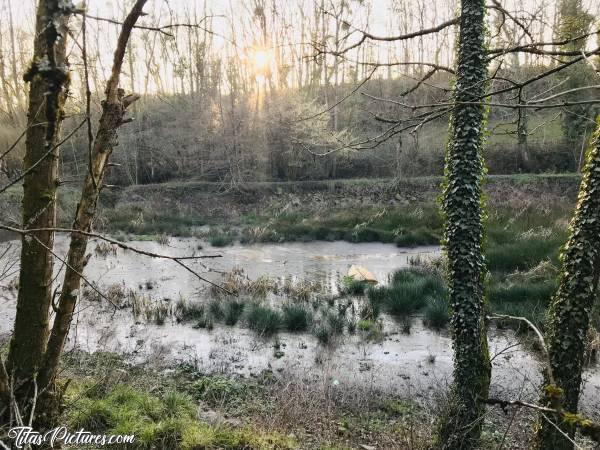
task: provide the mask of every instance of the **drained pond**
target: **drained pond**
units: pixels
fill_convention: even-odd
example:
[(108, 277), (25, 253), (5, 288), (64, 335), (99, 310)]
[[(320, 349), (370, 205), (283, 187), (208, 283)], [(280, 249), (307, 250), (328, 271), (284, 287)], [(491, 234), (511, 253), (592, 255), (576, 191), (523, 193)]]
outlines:
[[(377, 385), (393, 394), (427, 397), (450, 385), (452, 370), (452, 347), (447, 325), (434, 308), (440, 292), (431, 278), (421, 282), (412, 278), (425, 266), (430, 271), (440, 256), (440, 248), (432, 246), (405, 248), (379, 243), (322, 242), (240, 245), (216, 248), (197, 238), (166, 238), (160, 241), (127, 241), (127, 245), (146, 252), (177, 257), (210, 255), (216, 258), (181, 259), (189, 271), (170, 259), (149, 257), (93, 239), (88, 246), (91, 257), (84, 273), (89, 283), (82, 283), (78, 307), (69, 338), (68, 349), (89, 352), (114, 352), (124, 355), (134, 364), (150, 364), (168, 369), (180, 363), (193, 364), (200, 372), (255, 376), (267, 370), (284, 377), (325, 380), (333, 385)], [(523, 398), (535, 398), (540, 372), (539, 356), (514, 329), (491, 326), (489, 338), (493, 369), (492, 392), (502, 392)], [(19, 241), (6, 241), (1, 244), (7, 262), (13, 257), (0, 291), (0, 334), (3, 339), (10, 336), (16, 305), (16, 265)], [(390, 306), (376, 299), (392, 293), (392, 284), (403, 282), (404, 290), (416, 289), (431, 292), (421, 305), (407, 302)], [(596, 399), (600, 393), (600, 376), (594, 367), (587, 371), (582, 406), (597, 415)], [(352, 266), (368, 270), (378, 283), (358, 283), (347, 276)], [(66, 253), (68, 240), (57, 237), (55, 270), (64, 270), (61, 258)]]

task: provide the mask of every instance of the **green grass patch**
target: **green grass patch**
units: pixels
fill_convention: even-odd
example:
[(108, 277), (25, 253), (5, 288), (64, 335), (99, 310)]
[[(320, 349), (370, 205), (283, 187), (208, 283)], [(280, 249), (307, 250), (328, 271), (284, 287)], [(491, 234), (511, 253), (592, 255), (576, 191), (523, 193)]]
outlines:
[(214, 407), (226, 405), (240, 404), (250, 396), (252, 390), (250, 385), (241, 381), (234, 377), (215, 375), (213, 376), (201, 376), (192, 383), (190, 390), (192, 395), (195, 399), (204, 401)]
[[(70, 429), (82, 429), (98, 433), (135, 435), (134, 444), (128, 444), (127, 448), (145, 450), (158, 448), (168, 450), (216, 449), (233, 450), (245, 449), (252, 450), (280, 450), (297, 448), (297, 444), (293, 439), (274, 433), (263, 433), (248, 427), (212, 426), (196, 420), (196, 405), (192, 397), (179, 392), (171, 391), (152, 395), (123, 384), (119, 384), (100, 396), (90, 396), (88, 386), (83, 385), (69, 391), (72, 396), (77, 399), (68, 410), (66, 419)], [(206, 395), (208, 391), (206, 387), (202, 392)]]
[(379, 315), (380, 311), (386, 311), (400, 321), (405, 332), (410, 332), (411, 324), (411, 317), (418, 312), (424, 312), (425, 316), (424, 321), (425, 325), (437, 329), (442, 328), (448, 321), (449, 314), (445, 307), (446, 289), (444, 281), (439, 275), (414, 268), (407, 268), (396, 271), (392, 276), (388, 286), (373, 287), (367, 291), (368, 304), (360, 311), (361, 318), (373, 320)]
[(220, 229), (213, 227), (211, 227), (209, 231), (205, 237), (209, 242), (211, 246), (216, 247), (224, 247), (232, 245), (240, 238), (237, 232), (227, 227)]
[(352, 242), (379, 242), (396, 243), (407, 246), (418, 245), (437, 244), (441, 235), (442, 223), (437, 206), (433, 203), (407, 208), (403, 207), (383, 208), (378, 209), (369, 207), (333, 210), (324, 215), (315, 214), (311, 211), (282, 214), (274, 218), (272, 215), (259, 215), (253, 213), (243, 217), (241, 225), (247, 227), (242, 234), (241, 243), (325, 240), (344, 240)]
[(486, 258), (489, 270), (493, 272), (502, 272), (507, 273), (517, 271), (524, 271), (534, 267), (544, 260), (548, 259), (554, 263), (558, 264), (558, 258), (561, 245), (565, 243), (566, 236), (553, 235), (546, 238), (538, 238), (534, 237), (523, 239), (514, 240), (502, 244), (490, 245), (486, 252)]
[(409, 268), (397, 271), (392, 277), (391, 284), (387, 288), (384, 300), (384, 306), (389, 313), (397, 317), (408, 316), (422, 309), (427, 303), (428, 298), (433, 299), (446, 296), (444, 282), (439, 276), (416, 269)]
[(186, 214), (180, 214), (165, 212), (159, 212), (144, 208), (126, 208), (122, 207), (120, 208), (103, 210), (107, 231), (119, 231), (139, 235), (157, 235), (164, 234), (172, 236), (190, 236), (192, 228), (204, 225), (205, 221), (201, 218)]
[[(506, 282), (498, 282), (491, 285), (488, 291), (488, 296), (489, 302), (488, 307), (491, 312), (497, 314), (524, 317), (528, 319), (538, 326), (542, 326), (545, 319), (545, 314), (550, 301), (557, 288), (557, 283), (555, 279), (548, 280), (512, 283)], [(512, 327), (523, 327), (523, 324), (511, 321), (507, 321), (505, 324)]]

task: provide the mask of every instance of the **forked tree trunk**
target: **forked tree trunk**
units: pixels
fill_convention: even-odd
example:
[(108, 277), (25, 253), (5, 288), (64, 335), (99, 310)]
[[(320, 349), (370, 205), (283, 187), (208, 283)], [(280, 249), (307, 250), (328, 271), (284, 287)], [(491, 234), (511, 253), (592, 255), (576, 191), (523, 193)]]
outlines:
[[(32, 63), (23, 79), (30, 84), (26, 142), (23, 170), (27, 171), (23, 185), (23, 229), (52, 228), (56, 226), (56, 193), (58, 185), (58, 138), (64, 114), (63, 110), (69, 81), (66, 52), (67, 22), (73, 11), (72, 3), (59, 0), (41, 0), (38, 5), (36, 16), (36, 31)], [(19, 288), (15, 323), (6, 366), (7, 372), (14, 382), (12, 388), (19, 403), (26, 409), (33, 391), (34, 378), (42, 363), (48, 336), (49, 311), (52, 298), (53, 257), (49, 249), (53, 247), (54, 233), (50, 231), (40, 231), (23, 236), (20, 263)], [(2, 384), (6, 391), (8, 383), (6, 379)]]
[(485, 108), (480, 102), (486, 88), (487, 68), (485, 48), (484, 0), (462, 0), (458, 49), (457, 77), (455, 91), (455, 106), (451, 121), (451, 137), (446, 156), (444, 188), (442, 206), (445, 219), (445, 249), (448, 257), (449, 299), (452, 313), (451, 320), (454, 354), (454, 379), (449, 410), (441, 420), (438, 447), (446, 449), (476, 449), (480, 438), (484, 408), (481, 401), (487, 398), (491, 371), (484, 318), (484, 282), (485, 267), (482, 248), (483, 232), (483, 206), (481, 185), (484, 174), (484, 164), (482, 152), (486, 113)]
[[(553, 299), (549, 309), (546, 341), (550, 358), (551, 369), (556, 385), (552, 385), (547, 376), (542, 390), (542, 400), (546, 405), (556, 407), (557, 402), (566, 413), (577, 413), (584, 361), (587, 333), (597, 288), (600, 269), (600, 117), (595, 134), (587, 154), (575, 213), (570, 225), (570, 236), (561, 254), (562, 266), (558, 290)], [(566, 438), (565, 434), (573, 439), (576, 423), (566, 423), (557, 417), (549, 417), (562, 429), (563, 433), (545, 419), (541, 418), (537, 433), (537, 449), (570, 450), (574, 448), (573, 442)]]
[[(118, 87), (124, 56), (132, 29), (138, 19), (147, 0), (137, 0), (124, 22), (119, 36), (111, 73), (105, 92), (106, 97), (102, 104), (102, 114), (90, 157), (89, 167), (85, 180), (72, 229), (90, 232), (96, 211), (98, 198), (102, 188), (106, 166), (117, 140), (117, 130), (122, 125), (127, 108), (140, 97), (136, 95), (124, 96), (124, 91)], [(89, 236), (74, 231), (71, 235), (70, 245), (67, 257), (67, 264), (59, 298), (57, 311), (40, 375), (40, 385), (44, 387), (52, 384), (56, 376), (60, 359), (69, 330), (81, 283), (81, 275), (86, 263), (85, 255)]]

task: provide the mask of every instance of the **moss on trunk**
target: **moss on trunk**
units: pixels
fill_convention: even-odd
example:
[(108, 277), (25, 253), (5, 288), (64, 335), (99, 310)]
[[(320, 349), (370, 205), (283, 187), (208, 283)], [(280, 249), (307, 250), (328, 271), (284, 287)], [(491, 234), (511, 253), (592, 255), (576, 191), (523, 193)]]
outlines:
[[(23, 186), (23, 229), (56, 227), (56, 192), (58, 185), (58, 158), (59, 150), (57, 146), (69, 81), (66, 50), (67, 21), (74, 8), (70, 2), (55, 0), (39, 1), (36, 19), (36, 33), (32, 63), (24, 78), (30, 85), (25, 157), (23, 166), (26, 173)], [(48, 336), (49, 311), (52, 298), (53, 257), (51, 252), (54, 236), (53, 232), (45, 231), (24, 235), (22, 239), (18, 301), (14, 330), (10, 346), (7, 364), (8, 373), (14, 380), (13, 389), (17, 398), (26, 409), (31, 395), (34, 379), (41, 364), (46, 347)]]

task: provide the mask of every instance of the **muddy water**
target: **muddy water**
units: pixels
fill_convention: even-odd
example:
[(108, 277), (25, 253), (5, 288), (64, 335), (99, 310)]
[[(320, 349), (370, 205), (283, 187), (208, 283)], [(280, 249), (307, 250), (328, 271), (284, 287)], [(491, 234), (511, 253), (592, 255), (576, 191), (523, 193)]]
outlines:
[[(398, 268), (407, 266), (410, 258), (428, 258), (439, 253), (438, 247), (421, 247), (413, 249), (402, 249), (392, 245), (376, 243), (352, 244), (344, 241), (253, 245), (247, 246), (238, 245), (221, 248), (214, 248), (204, 242), (193, 238), (179, 239), (172, 238), (167, 246), (152, 242), (129, 242), (131, 246), (152, 252), (173, 256), (220, 255), (220, 258), (186, 261), (187, 265), (196, 272), (213, 281), (219, 281), (222, 272), (228, 272), (235, 267), (240, 267), (251, 280), (263, 275), (276, 279), (290, 278), (317, 281), (324, 285), (326, 290), (335, 292), (341, 278), (352, 264), (366, 265), (380, 281), (385, 281), (390, 273)], [(134, 252), (118, 250), (117, 257), (92, 258), (86, 272), (92, 280), (100, 280), (104, 284), (123, 283), (129, 287), (138, 287), (149, 282), (155, 285), (154, 296), (172, 298), (201, 296), (206, 284), (198, 280), (193, 274), (182, 269), (172, 261), (142, 257)], [(89, 247), (95, 248), (95, 243)]]
[[(368, 342), (360, 335), (346, 336), (329, 348), (322, 347), (312, 335), (280, 333), (276, 338), (262, 339), (244, 328), (220, 326), (211, 331), (181, 325), (170, 319), (162, 326), (135, 320), (129, 309), (113, 311), (108, 305), (81, 300), (71, 332), (69, 347), (92, 352), (101, 350), (129, 354), (133, 361), (169, 367), (178, 362), (193, 362), (203, 372), (239, 373), (249, 375), (270, 369), (284, 376), (300, 376), (306, 380), (327, 380), (334, 385), (375, 386), (403, 395), (426, 397), (450, 384), (452, 368), (451, 340), (446, 332), (438, 333), (424, 328), (419, 318), (415, 319), (411, 334), (402, 334), (400, 325), (388, 318), (384, 318), (385, 338), (380, 342)], [(235, 246), (215, 249), (200, 240), (172, 238), (167, 246), (152, 242), (128, 242), (132, 246), (148, 251), (176, 256), (199, 254), (220, 254), (221, 258), (188, 262), (191, 268), (211, 280), (218, 281), (222, 273), (239, 266), (251, 280), (265, 274), (275, 279), (291, 278), (319, 281), (327, 291), (335, 293), (340, 279), (352, 264), (364, 265), (383, 283), (395, 269), (408, 265), (410, 257), (430, 258), (440, 252), (435, 246), (404, 249), (384, 244), (353, 244), (345, 242), (321, 242)], [(179, 297), (200, 299), (207, 296), (206, 285), (171, 261), (148, 258), (120, 248), (116, 254), (103, 257), (93, 253), (85, 275), (102, 287), (117, 283), (141, 292), (157, 301), (172, 302)], [(540, 363), (522, 346), (512, 332), (491, 330), (489, 338), (493, 364), (492, 392), (503, 397), (535, 399)], [(600, 371), (597, 367), (587, 371), (583, 400), (585, 413), (599, 416)], [(15, 311), (15, 291), (0, 288), (0, 335), (8, 336)], [(66, 241), (59, 238), (56, 248), (59, 255), (66, 253)], [(10, 279), (2, 279), (0, 285), (6, 287)], [(19, 245), (12, 242), (14, 252)], [(275, 343), (281, 352), (275, 352)]]

